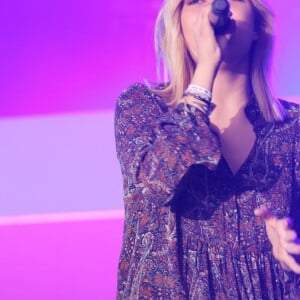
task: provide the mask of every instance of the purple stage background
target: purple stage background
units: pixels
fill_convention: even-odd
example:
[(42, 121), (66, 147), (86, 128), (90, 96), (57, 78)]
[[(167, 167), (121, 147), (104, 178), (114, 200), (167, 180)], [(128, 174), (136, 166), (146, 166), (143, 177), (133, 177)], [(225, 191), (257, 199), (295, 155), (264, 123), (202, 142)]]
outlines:
[[(0, 4), (0, 180), (0, 300), (115, 299), (116, 272), (122, 232), (122, 184), (118, 163), (115, 156), (113, 129), (113, 111), (116, 99), (122, 90), (134, 81), (155, 80), (155, 63), (153, 47), (153, 28), (155, 17), (161, 2), (157, 0), (139, 1), (54, 0), (50, 1), (26, 0), (3, 0)], [(300, 37), (298, 33), (300, 5), (296, 0), (270, 2), (277, 16), (276, 29), (276, 45), (272, 75), (275, 90), (279, 97), (298, 101), (300, 94), (299, 78), (300, 74)]]

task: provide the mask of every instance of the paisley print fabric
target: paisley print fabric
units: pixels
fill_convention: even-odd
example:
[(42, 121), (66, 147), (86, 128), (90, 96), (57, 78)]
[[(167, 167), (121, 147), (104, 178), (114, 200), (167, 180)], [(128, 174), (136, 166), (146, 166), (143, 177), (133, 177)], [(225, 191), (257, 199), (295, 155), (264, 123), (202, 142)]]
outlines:
[(284, 271), (272, 255), (272, 249), (265, 232), (264, 222), (254, 216), (253, 210), (260, 205), (270, 207), (278, 217), (292, 216), (296, 227), (300, 216), (299, 193), (300, 171), (300, 155), (299, 106), (282, 101), (287, 111), (286, 121), (269, 123), (265, 122), (254, 99), (246, 108), (246, 114), (253, 126), (257, 139), (248, 157), (236, 174), (232, 173), (221, 153), (218, 137), (210, 130), (207, 117), (200, 111), (195, 108), (181, 104), (175, 108), (168, 108), (159, 96), (155, 95), (143, 84), (134, 84), (121, 94), (118, 100), (115, 115), (115, 129), (117, 154), (123, 175), (125, 216), (123, 244), (119, 263), (117, 299), (188, 299), (195, 300), (218, 299), (297, 299), (297, 294), (300, 284), (299, 276), (291, 272)]

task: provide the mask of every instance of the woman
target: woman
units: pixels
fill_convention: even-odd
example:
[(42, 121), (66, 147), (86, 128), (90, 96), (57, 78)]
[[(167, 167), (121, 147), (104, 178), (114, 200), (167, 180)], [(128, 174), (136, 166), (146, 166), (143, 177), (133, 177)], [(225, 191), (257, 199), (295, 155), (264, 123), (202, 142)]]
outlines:
[(230, 1), (230, 24), (222, 34), (216, 34), (210, 17), (212, 1), (176, 0), (166, 0), (158, 17), (156, 28), (156, 36), (158, 55), (163, 57), (170, 74), (169, 82), (152, 89), (140, 84), (134, 84), (119, 97), (116, 110), (116, 145), (124, 180), (125, 202), (125, 222), (123, 246), (119, 264), (118, 299), (297, 299), (297, 292), (300, 286), (300, 267), (295, 256), (300, 253), (296, 231), (299, 209), (300, 160), (299, 109), (297, 105), (278, 100), (273, 97), (266, 78), (272, 47), (272, 15), (262, 0), (250, 0)]

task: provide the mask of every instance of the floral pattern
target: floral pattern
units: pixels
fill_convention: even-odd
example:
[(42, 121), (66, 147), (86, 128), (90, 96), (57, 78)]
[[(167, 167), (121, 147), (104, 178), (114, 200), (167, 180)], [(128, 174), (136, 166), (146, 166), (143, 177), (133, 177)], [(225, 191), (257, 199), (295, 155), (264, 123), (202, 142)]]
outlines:
[(283, 270), (272, 254), (271, 246), (267, 238), (263, 221), (255, 217), (253, 212), (255, 208), (264, 205), (271, 208), (278, 217), (292, 216), (296, 227), (300, 221), (299, 189), (300, 177), (300, 153), (299, 106), (283, 101), (287, 114), (285, 121), (269, 123), (264, 120), (254, 99), (246, 108), (246, 113), (255, 131), (257, 139), (247, 159), (235, 175), (231, 171), (221, 153), (218, 137), (210, 130), (207, 116), (195, 108), (181, 104), (174, 108), (168, 107), (159, 96), (142, 84), (134, 84), (121, 94), (118, 100), (115, 115), (115, 128), (117, 155), (120, 162), (124, 183), (125, 218), (123, 244), (119, 263), (117, 299), (188, 299), (195, 300), (218, 299), (297, 299), (300, 285), (299, 275)]

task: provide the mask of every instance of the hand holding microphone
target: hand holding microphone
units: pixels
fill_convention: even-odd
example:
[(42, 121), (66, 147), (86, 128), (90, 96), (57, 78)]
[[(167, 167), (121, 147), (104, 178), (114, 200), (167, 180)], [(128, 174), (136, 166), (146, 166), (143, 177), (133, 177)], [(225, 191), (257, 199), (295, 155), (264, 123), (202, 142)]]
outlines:
[(212, 4), (211, 13), (210, 11), (209, 18), (210, 22), (214, 29), (215, 33), (216, 34), (223, 34), (228, 28), (230, 24), (230, 5), (228, 1), (229, 0), (214, 0)]
[(216, 73), (228, 44), (230, 37), (225, 33), (228, 33), (232, 23), (231, 17), (230, 6), (228, 0), (214, 0), (210, 3), (206, 2), (201, 8), (197, 21), (193, 24), (194, 34), (194, 45), (191, 41), (192, 46), (190, 50), (193, 58), (197, 65), (191, 82), (204, 87), (209, 90), (212, 90), (213, 83)]

